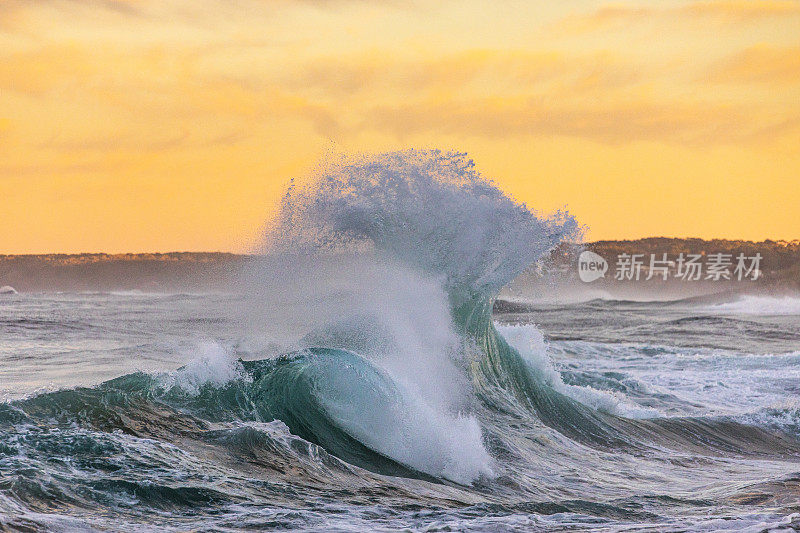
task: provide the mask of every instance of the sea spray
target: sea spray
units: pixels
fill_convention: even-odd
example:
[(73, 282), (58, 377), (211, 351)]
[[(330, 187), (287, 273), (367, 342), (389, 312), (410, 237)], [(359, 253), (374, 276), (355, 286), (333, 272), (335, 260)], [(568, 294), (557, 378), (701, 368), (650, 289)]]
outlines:
[(231, 350), (214, 341), (206, 341), (195, 345), (191, 352), (193, 356), (191, 361), (177, 370), (158, 375), (158, 383), (161, 389), (167, 390), (178, 388), (183, 392), (195, 396), (199, 395), (203, 387), (221, 387), (231, 382), (241, 380), (247, 382), (250, 378), (244, 370), (241, 363), (233, 357)]
[[(349, 434), (376, 451), (424, 472), (464, 483), (492, 471), (477, 419), (471, 414), (476, 398), (471, 390), (470, 360), (480, 356), (473, 341), (465, 337), (454, 308), (474, 300), (489, 302), (500, 289), (561, 239), (577, 232), (576, 222), (563, 211), (545, 218), (512, 199), (477, 171), (472, 161), (461, 153), (413, 150), (376, 155), (334, 156), (322, 163), (306, 185), (292, 184), (283, 198), (279, 212), (266, 231), (261, 251), (265, 257), (247, 272), (245, 286), (251, 302), (245, 318), (257, 332), (272, 331), (280, 343), (301, 348), (317, 346), (347, 350), (364, 358), (388, 375), (402, 393), (401, 411), (382, 413), (389, 423), (365, 426), (353, 413), (352, 399), (338, 391), (336, 403), (322, 395), (320, 402)], [(325, 377), (318, 380), (317, 392), (325, 388)]]
[(474, 163), (464, 153), (410, 150), (376, 155), (335, 156), (323, 163), (307, 186), (292, 185), (284, 196), (279, 213), (267, 230), (263, 250), (271, 254), (280, 253), (318, 255), (321, 251), (373, 249), (434, 276), (444, 276), (445, 286), (451, 296), (463, 290), (494, 295), (553, 246), (567, 237), (577, 236), (581, 228), (564, 210), (545, 217), (516, 201), (476, 170)]

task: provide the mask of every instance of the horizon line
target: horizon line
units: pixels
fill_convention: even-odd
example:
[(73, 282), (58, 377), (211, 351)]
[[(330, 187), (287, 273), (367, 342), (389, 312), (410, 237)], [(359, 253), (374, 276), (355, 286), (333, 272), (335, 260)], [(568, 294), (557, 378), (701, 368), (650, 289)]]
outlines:
[[(192, 250), (172, 250), (168, 251), (122, 251), (118, 252), (98, 251), (82, 251), (78, 252), (64, 251), (32, 252), (17, 253), (13, 252), (0, 252), (0, 257), (45, 256), (76, 256), (99, 255), (113, 256), (132, 255), (162, 255), (195, 254), (246, 256), (258, 256), (263, 254), (253, 251)], [(715, 241), (748, 243), (755, 244), (779, 243), (792, 244), (800, 244), (800, 238), (790, 239), (776, 239), (766, 238), (762, 240), (722, 238), (680, 237), (651, 236), (647, 237), (620, 239), (600, 239), (588, 241), (564, 241), (560, 244), (587, 245), (605, 243), (617, 243), (643, 241), (661, 239), (679, 241), (694, 241), (711, 242)]]

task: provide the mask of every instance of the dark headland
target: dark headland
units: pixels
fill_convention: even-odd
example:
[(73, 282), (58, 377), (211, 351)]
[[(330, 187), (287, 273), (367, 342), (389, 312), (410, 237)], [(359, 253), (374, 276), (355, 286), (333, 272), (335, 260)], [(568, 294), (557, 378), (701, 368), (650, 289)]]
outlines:
[[(667, 288), (685, 296), (695, 292), (704, 294), (729, 291), (800, 291), (800, 241), (748, 241), (659, 238), (621, 241), (602, 241), (580, 244), (562, 244), (541, 261), (540, 268), (531, 270), (519, 278), (514, 285), (549, 287), (553, 285), (609, 291), (643, 289), (658, 291)], [(20, 292), (141, 290), (149, 292), (200, 291), (224, 291), (247, 263), (257, 260), (259, 256), (225, 253), (177, 252), (173, 253), (0, 255), (0, 286), (10, 286)], [(705, 260), (713, 254), (730, 254), (735, 267), (735, 258), (740, 254), (750, 257), (760, 254), (760, 275), (758, 280), (710, 280), (686, 281), (675, 278), (675, 264), (671, 266), (669, 279), (664, 281), (660, 275), (646, 281), (651, 253), (659, 259), (666, 253), (670, 261), (682, 254), (701, 254)], [(583, 250), (593, 251), (608, 261), (609, 269), (604, 278), (590, 283), (582, 283), (577, 277), (577, 258)], [(641, 254), (643, 264), (640, 280), (614, 280), (617, 259), (622, 254)]]

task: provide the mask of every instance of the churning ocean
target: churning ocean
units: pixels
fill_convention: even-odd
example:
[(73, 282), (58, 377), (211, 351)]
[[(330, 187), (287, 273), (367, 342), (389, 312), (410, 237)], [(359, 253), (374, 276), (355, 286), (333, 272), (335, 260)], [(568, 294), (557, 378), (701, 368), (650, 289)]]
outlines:
[(3, 294), (0, 302), (0, 531), (231, 531), (261, 529), (332, 531), (722, 531), (786, 531), (800, 529), (800, 301), (791, 297), (738, 297), (727, 301), (641, 302), (598, 300), (567, 304), (529, 302), (505, 313), (492, 313), (497, 293), (557, 243), (576, 234), (578, 224), (565, 212), (546, 218), (517, 203), (479, 175), (463, 155), (434, 152), (406, 152), (340, 162), (320, 171), (314, 186), (291, 187), (265, 236), (261, 259), (239, 274), (236, 289), (224, 294), (76, 293)]

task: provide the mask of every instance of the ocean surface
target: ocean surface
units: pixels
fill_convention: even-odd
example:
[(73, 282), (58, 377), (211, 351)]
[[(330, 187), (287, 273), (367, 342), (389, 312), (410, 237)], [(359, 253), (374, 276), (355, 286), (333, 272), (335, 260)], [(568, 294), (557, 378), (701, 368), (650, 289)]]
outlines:
[(278, 218), (265, 234), (264, 261), (241, 273), (238, 289), (226, 294), (76, 293), (3, 294), (0, 302), (0, 529), (27, 531), (229, 531), (268, 529), (324, 531), (793, 531), (800, 527), (800, 300), (792, 296), (735, 296), (665, 302), (594, 300), (568, 304), (521, 302), (494, 305), (499, 291), (577, 227), (565, 212), (545, 219), (491, 185), (460, 154), (394, 153), (381, 158), (343, 162), (321, 172), (314, 187), (288, 190)]

